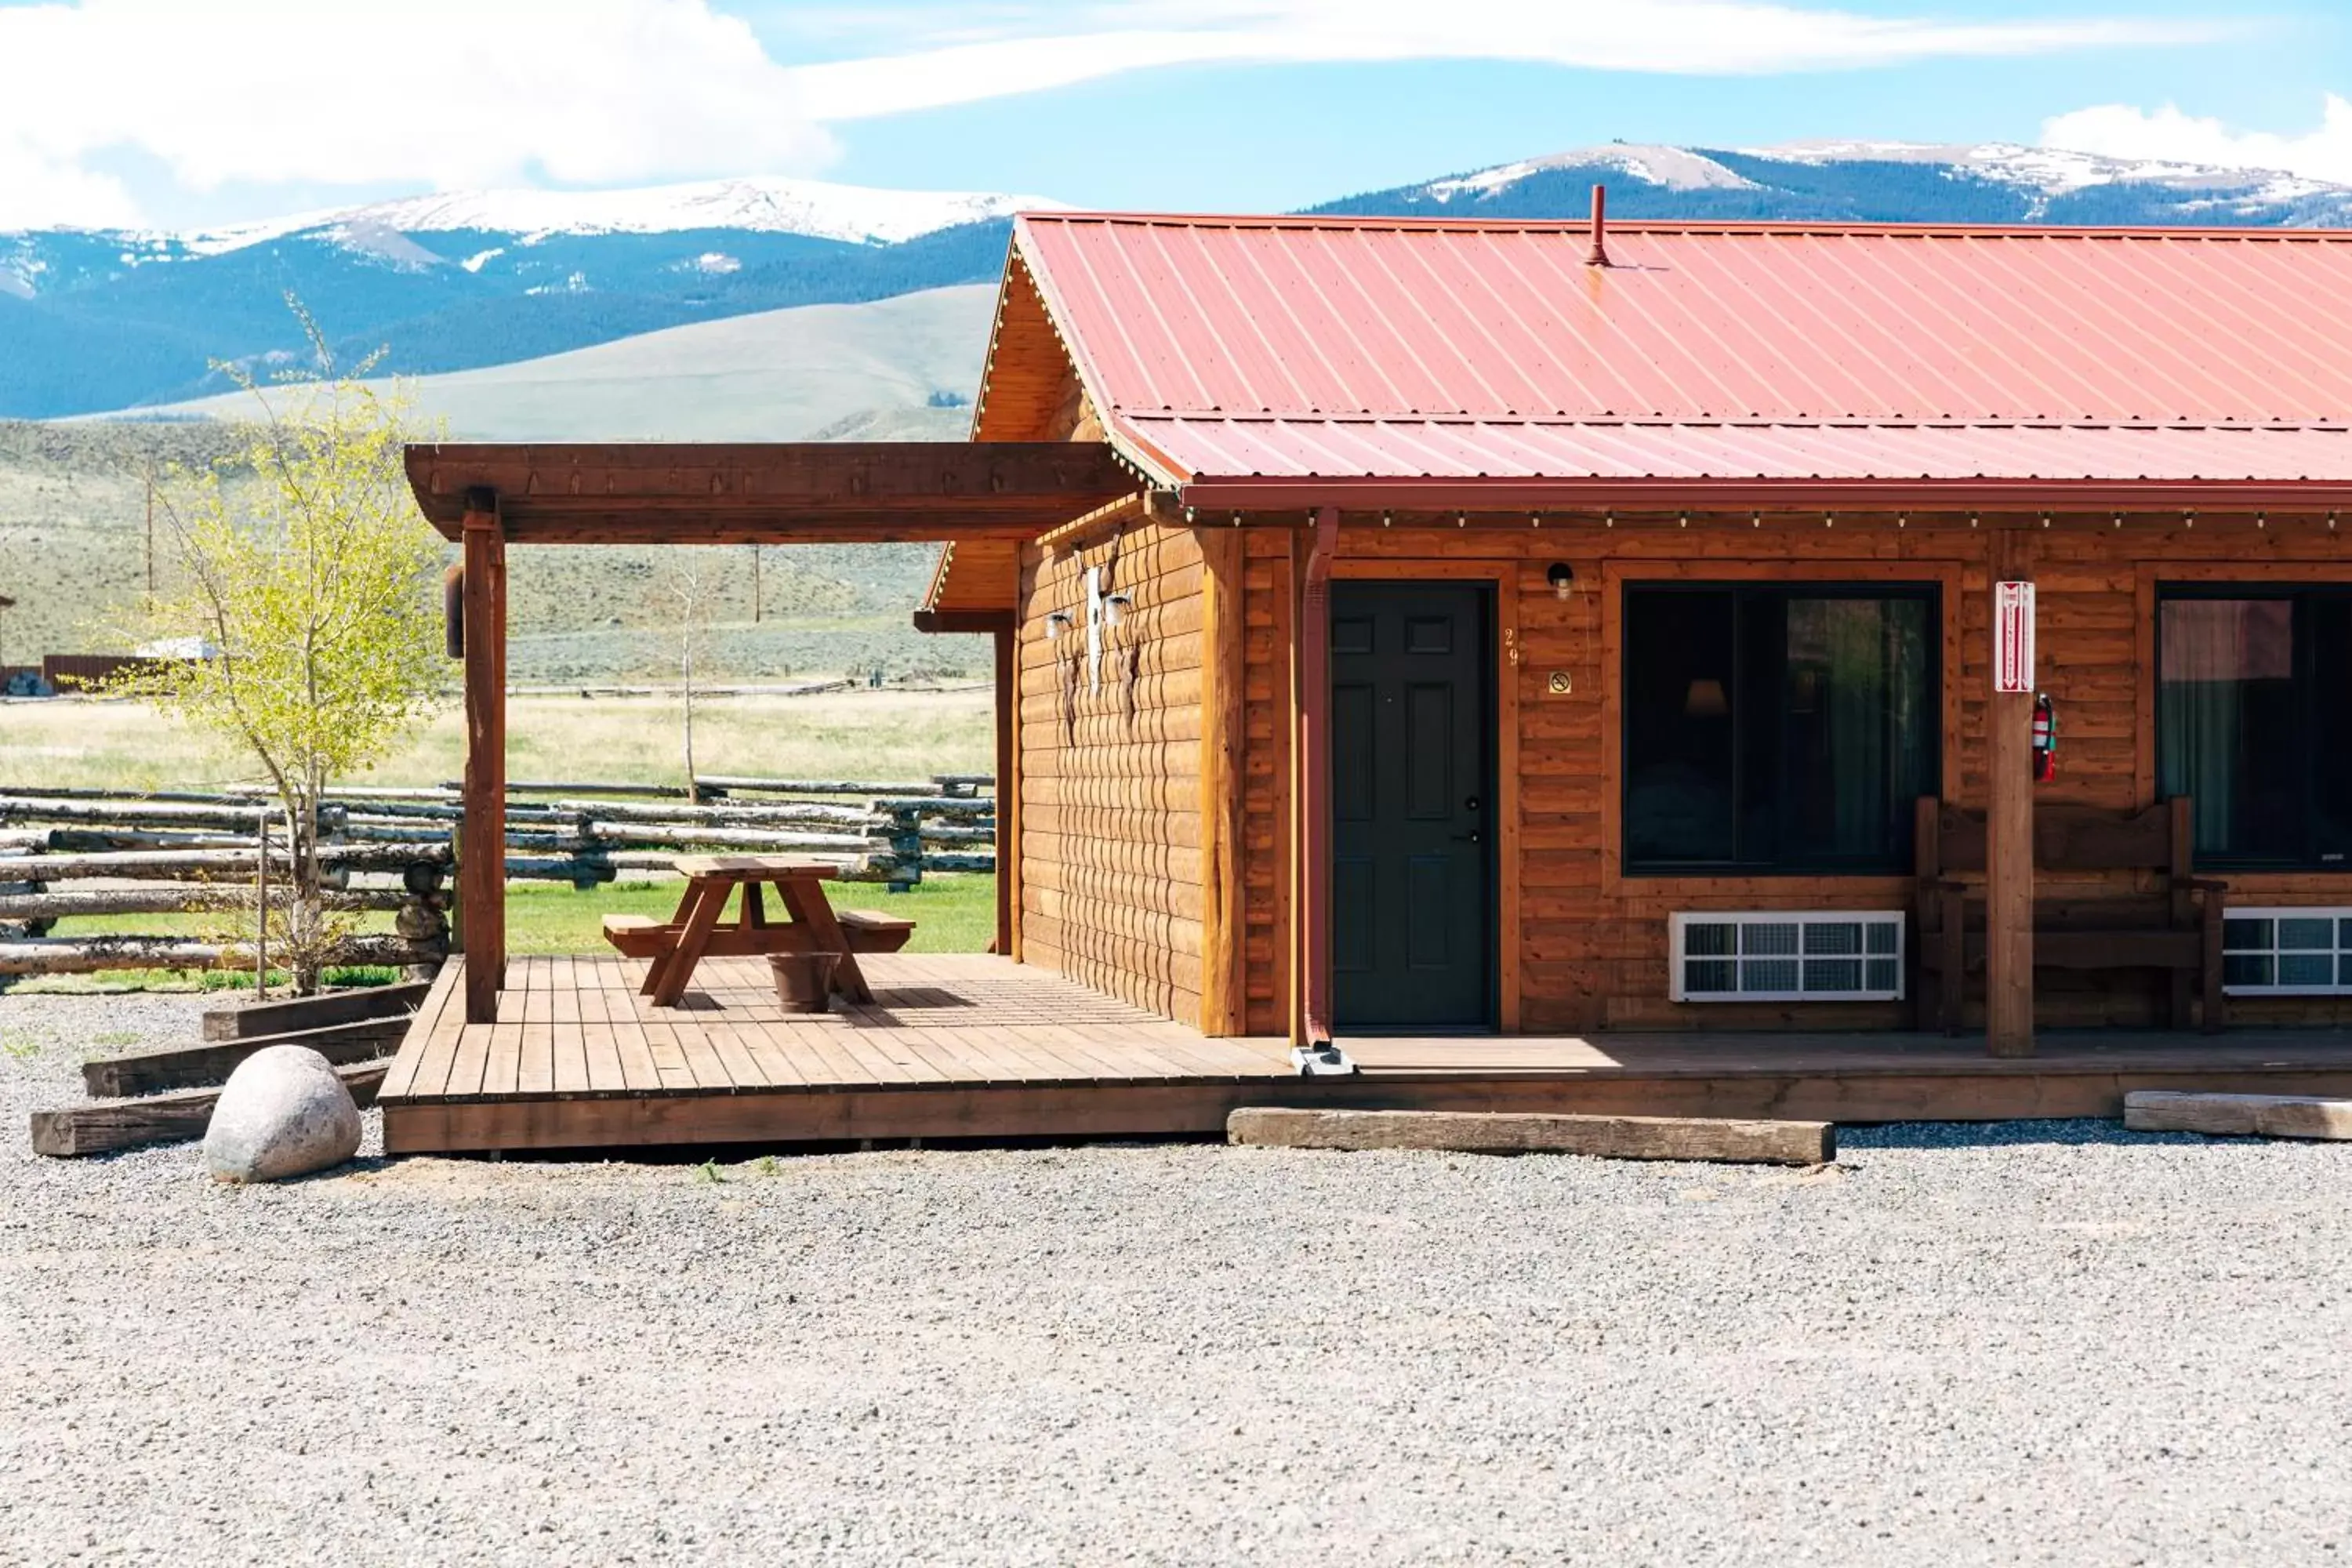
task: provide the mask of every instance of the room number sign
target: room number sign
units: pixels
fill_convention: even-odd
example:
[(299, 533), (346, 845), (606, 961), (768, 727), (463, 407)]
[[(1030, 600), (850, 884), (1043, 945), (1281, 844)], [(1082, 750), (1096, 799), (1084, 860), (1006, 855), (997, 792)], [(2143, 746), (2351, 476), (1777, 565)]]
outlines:
[(1994, 608), (1994, 689), (1997, 693), (2014, 694), (2033, 692), (2035, 613), (2034, 584), (2030, 582), (2004, 581), (1995, 584)]

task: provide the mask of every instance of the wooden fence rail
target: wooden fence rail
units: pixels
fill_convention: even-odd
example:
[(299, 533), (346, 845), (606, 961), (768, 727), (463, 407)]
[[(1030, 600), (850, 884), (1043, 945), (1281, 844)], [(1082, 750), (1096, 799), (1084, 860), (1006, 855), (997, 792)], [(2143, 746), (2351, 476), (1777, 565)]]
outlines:
[[(562, 881), (585, 889), (631, 871), (667, 870), (676, 852), (697, 849), (839, 855), (851, 879), (910, 887), (927, 871), (993, 871), (995, 823), (990, 777), (966, 774), (888, 782), (716, 777), (697, 779), (693, 801), (683, 788), (601, 782), (517, 782), (509, 803), (505, 835), (507, 879)], [(58, 920), (250, 908), (262, 857), (256, 826), (273, 798), (252, 789), (126, 793), (63, 787), (0, 791), (0, 984), (9, 976), (126, 967), (209, 967), (251, 962), (247, 949), (163, 936), (50, 936)], [(450, 880), (464, 810), (453, 789), (361, 787), (333, 790), (320, 805), (320, 863), (325, 902), (332, 910), (394, 912), (397, 935), (354, 942), (349, 962), (434, 965), (449, 947)], [(268, 848), (268, 880), (282, 887), (293, 873), (280, 823)], [(354, 874), (390, 880), (354, 884)]]

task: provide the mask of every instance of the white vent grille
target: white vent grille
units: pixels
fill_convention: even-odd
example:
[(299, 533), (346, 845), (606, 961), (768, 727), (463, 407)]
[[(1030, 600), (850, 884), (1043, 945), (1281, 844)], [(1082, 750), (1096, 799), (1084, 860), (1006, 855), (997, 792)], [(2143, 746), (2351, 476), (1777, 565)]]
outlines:
[(1838, 911), (1834, 912), (1680, 912), (1671, 915), (1670, 998), (1675, 1002), (1895, 1001), (1903, 997), (1905, 916), (1899, 911)]
[(2223, 919), (2223, 989), (2225, 994), (2242, 995), (2309, 995), (2352, 994), (2352, 908), (2229, 908)]

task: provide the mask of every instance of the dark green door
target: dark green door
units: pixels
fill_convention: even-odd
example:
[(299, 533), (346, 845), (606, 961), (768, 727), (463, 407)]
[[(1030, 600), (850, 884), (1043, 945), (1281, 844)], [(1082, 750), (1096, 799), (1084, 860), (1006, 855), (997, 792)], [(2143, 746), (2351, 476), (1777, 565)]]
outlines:
[(1454, 584), (1343, 581), (1332, 584), (1333, 1005), (1336, 1026), (1359, 1029), (1476, 1029), (1493, 1025), (1495, 988), (1491, 589)]

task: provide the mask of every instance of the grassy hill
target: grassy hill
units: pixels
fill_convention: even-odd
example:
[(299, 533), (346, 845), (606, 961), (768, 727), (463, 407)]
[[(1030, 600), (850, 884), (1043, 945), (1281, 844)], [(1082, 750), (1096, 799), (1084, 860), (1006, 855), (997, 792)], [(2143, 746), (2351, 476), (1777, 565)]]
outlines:
[[(956, 439), (963, 436), (977, 375), (993, 297), (988, 287), (930, 290), (867, 304), (805, 307), (681, 327), (547, 358), (415, 380), (422, 410), (461, 439)], [(754, 681), (882, 667), (889, 674), (984, 672), (988, 653), (982, 638), (922, 637), (908, 624), (934, 558), (928, 545), (771, 547), (761, 552), (756, 622), (751, 551), (550, 547), (516, 552), (512, 564), (514, 678), (530, 682), (669, 676), (676, 667), (677, 577), (694, 571), (718, 625), (711, 647), (718, 674)], [(41, 652), (116, 648), (105, 623), (121, 617), (145, 586), (146, 475), (229, 458), (240, 447), (240, 395), (179, 406), (173, 420), (0, 423), (0, 593), (19, 604), (0, 615), (0, 662), (28, 662)]]
[[(805, 306), (671, 328), (583, 349), (478, 369), (406, 378), (425, 420), (444, 422), (453, 438), (492, 440), (776, 440), (825, 438), (828, 427), (855, 421), (856, 438), (961, 438), (969, 421), (968, 405), (938, 406), (934, 400), (969, 399), (977, 386), (995, 295), (992, 286), (970, 285), (916, 292), (877, 302)], [(248, 395), (228, 394), (138, 412), (142, 419), (238, 419), (252, 410)]]

